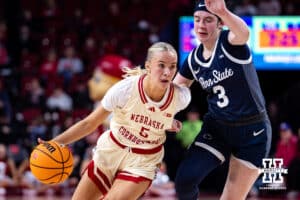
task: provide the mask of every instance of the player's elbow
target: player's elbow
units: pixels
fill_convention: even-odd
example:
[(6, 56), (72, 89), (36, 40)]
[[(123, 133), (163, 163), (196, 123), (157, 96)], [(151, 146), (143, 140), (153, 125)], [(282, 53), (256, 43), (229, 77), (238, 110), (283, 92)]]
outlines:
[(250, 32), (248, 28), (245, 28), (245, 30), (243, 30), (241, 39), (242, 41), (241, 40), (242, 44), (246, 44), (248, 41), (250, 36)]

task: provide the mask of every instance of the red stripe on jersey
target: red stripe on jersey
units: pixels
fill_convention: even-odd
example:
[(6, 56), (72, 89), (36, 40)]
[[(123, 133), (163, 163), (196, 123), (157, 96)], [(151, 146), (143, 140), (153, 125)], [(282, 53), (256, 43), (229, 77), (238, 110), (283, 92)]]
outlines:
[[(159, 152), (163, 147), (163, 145), (159, 145), (159, 146), (149, 149), (143, 149), (130, 147), (129, 150), (134, 153), (141, 154), (153, 154)], [(110, 132), (110, 136), (113, 141), (119, 146), (123, 149), (127, 147), (127, 146), (124, 145), (119, 142), (115, 137), (112, 132)]]
[(146, 75), (147, 74), (143, 75), (142, 75), (139, 80), (138, 82), (138, 86), (139, 92), (141, 99), (144, 104), (147, 103), (146, 95), (145, 95), (143, 87), (143, 81)]
[[(101, 192), (102, 194), (106, 194), (108, 191), (103, 184), (96, 175), (95, 173), (94, 175), (94, 170), (95, 166), (94, 165), (94, 161), (92, 160), (87, 167), (88, 176), (96, 185)], [(108, 188), (109, 186), (110, 189), (111, 185), (108, 180), (104, 173), (101, 172), (100, 169), (97, 168), (97, 172), (100, 176), (104, 182), (107, 186)]]
[(140, 176), (132, 174), (128, 172), (122, 171), (120, 171), (117, 175), (117, 177), (115, 178), (123, 180), (130, 181), (137, 183), (144, 181), (150, 181), (151, 184), (152, 180), (145, 177)]
[(173, 99), (174, 91), (174, 86), (172, 83), (170, 86), (170, 90), (168, 94), (168, 97), (165, 103), (161, 106), (160, 105), (160, 110), (162, 111), (164, 110), (169, 106)]

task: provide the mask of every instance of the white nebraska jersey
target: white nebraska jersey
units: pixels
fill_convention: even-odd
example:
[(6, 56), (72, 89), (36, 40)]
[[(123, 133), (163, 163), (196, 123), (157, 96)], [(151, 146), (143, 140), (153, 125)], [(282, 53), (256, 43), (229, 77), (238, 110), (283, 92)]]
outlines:
[(186, 107), (190, 103), (191, 97), (190, 91), (188, 88), (179, 86), (172, 84), (171, 85), (166, 92), (163, 98), (160, 102), (155, 102), (151, 101), (144, 91), (143, 86), (143, 80), (145, 75), (140, 76), (133, 76), (122, 80), (114, 85), (106, 94), (101, 102), (103, 107), (107, 110), (114, 112), (110, 124), (110, 128), (115, 138), (121, 143), (126, 146), (147, 149), (156, 147), (164, 143), (166, 138), (165, 131), (171, 128), (174, 117), (175, 114)]

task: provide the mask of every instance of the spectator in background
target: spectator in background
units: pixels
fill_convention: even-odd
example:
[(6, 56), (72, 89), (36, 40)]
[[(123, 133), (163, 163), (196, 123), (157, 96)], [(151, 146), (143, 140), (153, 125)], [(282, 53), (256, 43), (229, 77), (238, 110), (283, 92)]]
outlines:
[(8, 144), (15, 141), (16, 139), (13, 131), (11, 125), (11, 121), (13, 116), (13, 112), (10, 97), (9, 99), (9, 94), (4, 85), (4, 82), (1, 78), (0, 80), (0, 134), (1, 142), (7, 144)]
[(1, 78), (0, 81), (0, 124), (7, 124), (11, 122), (12, 116), (12, 110), (9, 95), (7, 90), (5, 89), (4, 82)]
[(40, 13), (39, 13), (41, 18), (43, 27), (45, 31), (57, 31), (57, 30), (61, 24), (61, 16), (62, 11), (59, 7), (56, 0), (43, 0), (40, 9)]
[(91, 68), (93, 68), (96, 64), (96, 62), (99, 56), (100, 51), (99, 48), (97, 40), (94, 36), (89, 36), (85, 39), (82, 52), (82, 59), (85, 65)]
[(43, 118), (41, 117), (43, 116), (39, 116), (32, 120), (32, 121), (29, 125), (28, 124), (27, 131), (29, 135), (30, 140), (35, 143), (32, 145), (36, 145), (37, 138), (48, 138), (47, 135), (47, 127)]
[(12, 158), (14, 162), (17, 169), (20, 167), (20, 166), (24, 161), (26, 159), (29, 157), (28, 154), (27, 150), (21, 145), (17, 143), (12, 143), (14, 144), (9, 144), (7, 147), (7, 152), (10, 158)]
[(183, 148), (186, 149), (190, 146), (200, 131), (203, 123), (200, 119), (200, 114), (196, 107), (192, 107), (187, 111), (186, 116), (186, 120), (182, 122), (182, 128), (180, 132), (176, 134), (176, 139), (178, 139), (180, 141)]
[[(80, 168), (80, 174), (82, 174), (88, 165), (89, 163), (92, 159), (93, 154), (93, 150), (96, 145), (96, 142), (99, 136), (99, 135), (98, 131), (95, 131), (90, 134), (91, 135), (86, 136), (82, 142), (81, 146), (86, 146), (85, 150), (82, 157), (82, 160)], [(75, 147), (78, 147), (78, 143), (80, 142), (76, 142), (75, 145)], [(78, 151), (80, 149), (78, 148), (74, 149)]]
[(283, 160), (283, 166), (287, 168), (292, 160), (296, 157), (297, 153), (297, 146), (298, 140), (297, 136), (293, 134), (291, 127), (288, 123), (284, 122), (283, 121), (280, 125), (279, 130), (280, 138), (277, 144), (276, 151), (274, 156), (277, 158), (282, 158)]
[(279, 1), (277, 0), (261, 0), (260, 2), (259, 0), (258, 7), (257, 5), (258, 10), (257, 14), (260, 15), (280, 15), (282, 11), (281, 5)]
[(47, 193), (47, 191), (52, 191), (56, 190), (61, 186), (59, 185), (48, 185), (44, 184), (37, 180), (33, 174), (32, 173), (29, 166), (29, 159), (24, 159), (18, 169), (18, 173), (20, 177), (20, 185), (22, 188), (22, 194), (25, 196), (33, 196)]
[(6, 64), (7, 66), (9, 62), (9, 58), (7, 50), (4, 44), (0, 42), (0, 68), (2, 68), (6, 66)]
[(44, 108), (45, 106), (45, 102), (46, 98), (44, 88), (42, 87), (38, 78), (32, 78), (29, 83), (26, 83), (24, 98), (25, 106), (28, 108)]
[(53, 77), (57, 75), (57, 64), (58, 66), (57, 54), (56, 50), (53, 48), (47, 52), (45, 57), (42, 61), (39, 69), (39, 73), (42, 79), (46, 81), (50, 78), (48, 77)]
[(82, 80), (78, 80), (76, 83), (72, 84), (73, 89), (72, 90), (70, 93), (72, 98), (73, 104), (74, 106), (72, 107), (77, 108), (86, 109), (93, 108), (93, 103), (89, 96), (89, 92), (87, 86), (86, 81)]
[(295, 158), (292, 160), (291, 161), (288, 168), (288, 173), (286, 179), (288, 194), (287, 192), (287, 197), (289, 198), (300, 197), (299, 195), (300, 193), (300, 127), (298, 130), (298, 135), (297, 152)]
[(23, 49), (27, 49), (31, 52), (35, 52), (36, 51), (37, 43), (36, 45), (37, 40), (34, 38), (33, 33), (32, 33), (30, 28), (29, 25), (24, 24), (20, 26), (18, 42), (18, 48), (20, 49), (20, 53)]
[(71, 111), (72, 107), (73, 107), (73, 103), (72, 98), (60, 87), (56, 87), (58, 88), (55, 88), (51, 95), (48, 98), (46, 102), (47, 107), (51, 110), (67, 111)]
[(62, 76), (64, 79), (64, 86), (68, 87), (71, 80), (72, 80), (73, 76), (82, 72), (83, 72), (83, 65), (82, 60), (78, 57), (76, 57), (76, 55), (75, 48), (72, 46), (67, 46), (64, 51), (64, 57), (60, 58), (58, 62), (57, 70), (58, 74)]
[(279, 115), (279, 109), (278, 102), (274, 100), (271, 100), (268, 104), (267, 111), (269, 114), (271, 124), (272, 128), (272, 140), (271, 144), (270, 155), (274, 155), (274, 153), (276, 149), (277, 142), (279, 139), (278, 128), (281, 121), (280, 122)]
[(7, 146), (4, 144), (0, 144), (0, 195), (5, 195), (6, 193), (6, 189), (7, 187), (16, 186), (17, 184), (17, 172), (15, 164), (13, 159), (8, 156), (7, 150)]
[(285, 0), (284, 3), (283, 5), (282, 3), (283, 15), (298, 15), (300, 12), (300, 4), (299, 0), (297, 3), (295, 0)]
[(236, 14), (240, 16), (252, 16), (257, 14), (257, 9), (255, 5), (249, 0), (243, 0), (242, 3), (243, 4), (239, 4), (235, 7), (234, 12)]
[(10, 63), (10, 59), (9, 54), (7, 48), (7, 26), (5, 21), (0, 19), (0, 73), (2, 74), (6, 71), (2, 70), (8, 68)]

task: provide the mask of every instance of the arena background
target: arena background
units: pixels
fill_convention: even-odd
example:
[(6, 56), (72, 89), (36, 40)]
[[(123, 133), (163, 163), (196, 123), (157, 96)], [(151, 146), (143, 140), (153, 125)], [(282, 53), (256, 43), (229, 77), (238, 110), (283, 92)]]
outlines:
[[(191, 15), (193, 7), (193, 0), (166, 0), (162, 1), (152, 0), (98, 0), (42, 0), (38, 1), (30, 0), (0, 0), (0, 60), (1, 100), (4, 105), (1, 109), (0, 136), (0, 143), (4, 143), (19, 166), (26, 159), (35, 143), (34, 139), (40, 134), (46, 139), (51, 137), (72, 123), (80, 119), (93, 109), (94, 102), (88, 96), (87, 81), (91, 77), (98, 59), (107, 54), (112, 53), (127, 57), (136, 65), (142, 65), (148, 46), (157, 40), (171, 42), (177, 49), (179, 45), (178, 21), (180, 16), (186, 16)], [(284, 121), (290, 124), (295, 135), (300, 134), (300, 103), (300, 70), (286, 70), (259, 70), (258, 74), (266, 101), (273, 128), (273, 137), (271, 155), (276, 151), (276, 144), (279, 138), (279, 124)], [(300, 15), (299, 4), (296, 0), (281, 1), (277, 0), (249, 1), (241, 8), (244, 0), (232, 0), (227, 2), (231, 10), (241, 15), (295, 15)], [(65, 47), (73, 47), (77, 56), (82, 61), (82, 70), (67, 82), (56, 72), (50, 76), (40, 69), (49, 51), (55, 50), (58, 60), (63, 57)], [(213, 172), (200, 187), (204, 193), (209, 193), (205, 199), (216, 199), (222, 189), (225, 179), (226, 164)], [(166, 155), (165, 159), (169, 177), (173, 180), (179, 162), (183, 153), (178, 147), (178, 142), (171, 133), (166, 143)], [(62, 87), (73, 102), (72, 109), (61, 110), (50, 108), (45, 103), (56, 87)], [(259, 191), (259, 197), (273, 199), (285, 199), (290, 192), (296, 192), (287, 190), (281, 191)], [(192, 104), (197, 106), (201, 114), (206, 112), (205, 93), (203, 92), (193, 93)], [(27, 89), (35, 78), (46, 93), (36, 101), (30, 100), (35, 94)], [(22, 196), (22, 188), (9, 188), (5, 194), (0, 197), (6, 199), (21, 199), (15, 195)], [(83, 159), (84, 151), (89, 145), (85, 140), (73, 145), (73, 149), (78, 149), (79, 163)], [(177, 118), (184, 120), (185, 116), (185, 111), (178, 114)], [(193, 84), (192, 90), (200, 91), (199, 85)], [(298, 47), (300, 42), (299, 34), (300, 24), (297, 31)], [(56, 114), (63, 112), (65, 117), (60, 120), (61, 115)], [(78, 178), (78, 168), (73, 177)], [(56, 194), (63, 196), (61, 191)], [(54, 194), (50, 192), (45, 195)]]

